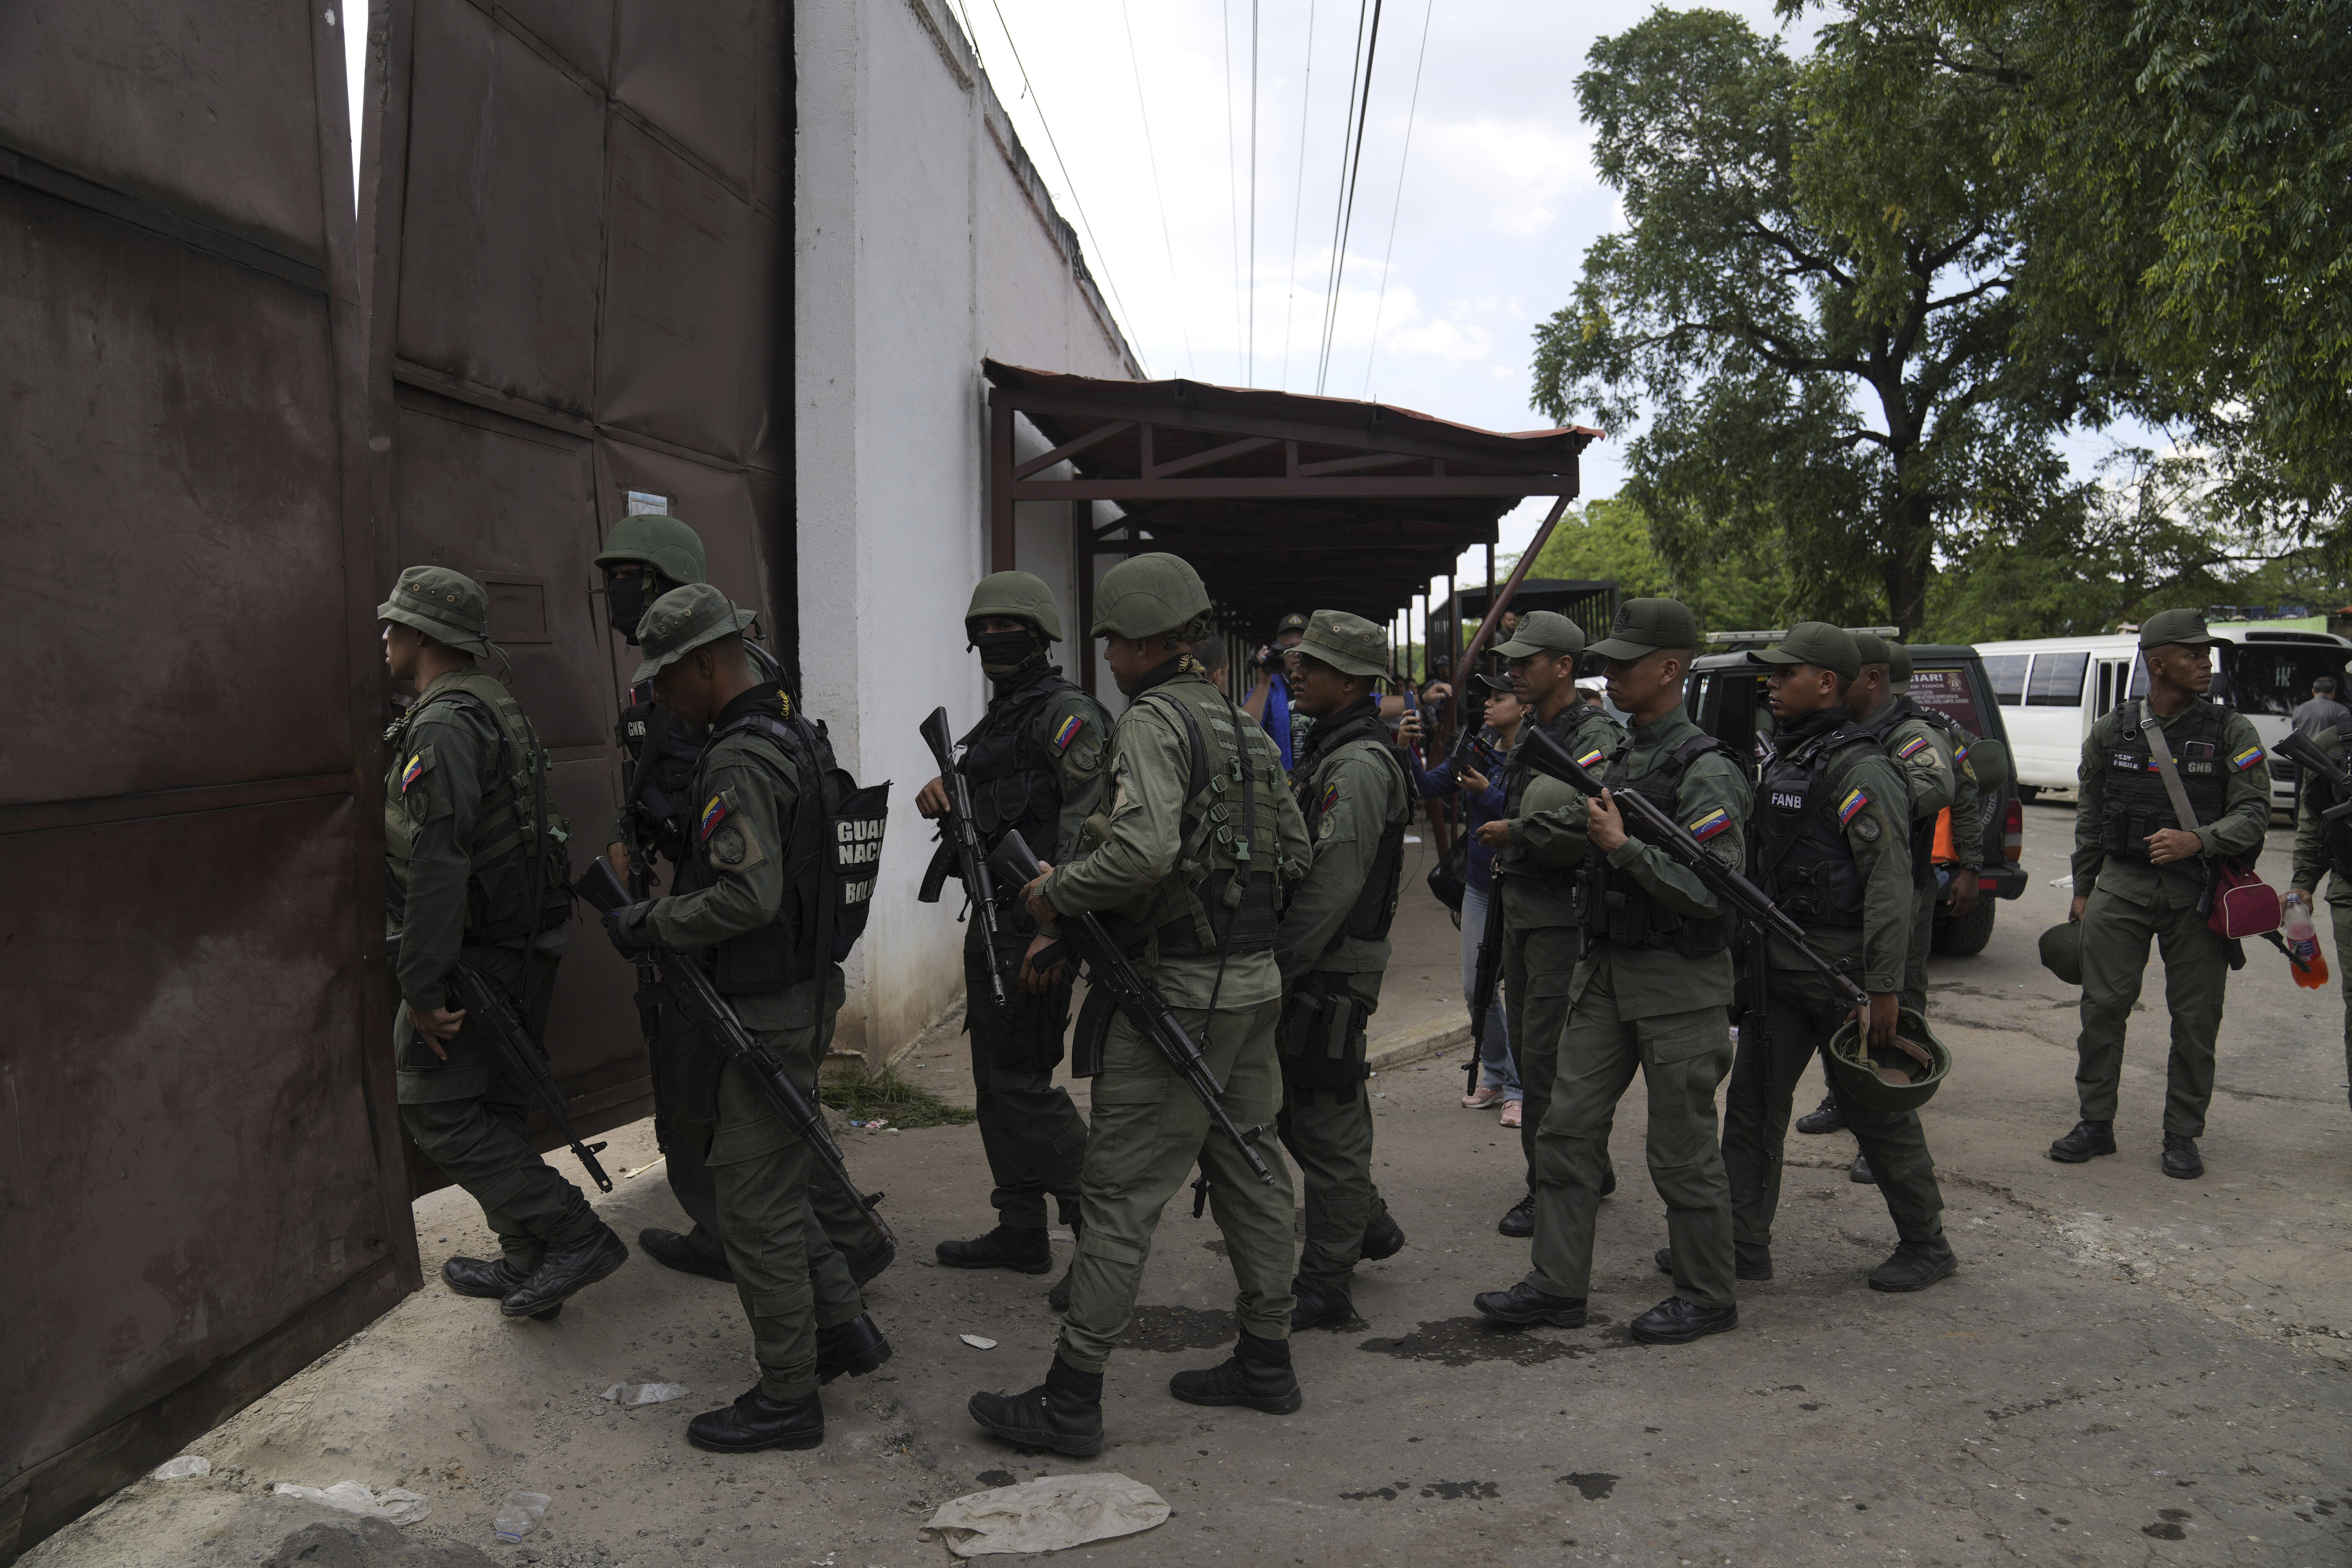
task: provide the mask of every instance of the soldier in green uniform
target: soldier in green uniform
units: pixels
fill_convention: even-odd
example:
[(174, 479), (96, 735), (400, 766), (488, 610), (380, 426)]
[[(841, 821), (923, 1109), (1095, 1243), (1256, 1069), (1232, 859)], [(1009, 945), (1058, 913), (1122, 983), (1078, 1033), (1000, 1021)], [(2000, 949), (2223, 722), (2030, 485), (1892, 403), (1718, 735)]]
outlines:
[[(2346, 997), (2345, 1037), (2347, 1079), (2352, 1079), (2352, 816), (2325, 824), (2323, 815), (2346, 796), (2340, 778), (2308, 771), (2302, 779), (2290, 886), (2315, 907), (2322, 878), (2328, 878), (2326, 896), (2338, 955), (2336, 978)], [(2315, 742), (2340, 768), (2346, 737), (2332, 726), (2316, 733)]]
[[(1757, 658), (1772, 668), (1766, 679), (1770, 708), (1779, 724), (1748, 837), (1752, 874), (1767, 895), (1802, 927), (1812, 950), (1854, 974), (1869, 997), (1865, 1026), (1872, 1044), (1892, 1049), (1915, 900), (1910, 869), (1908, 789), (1902, 772), (1853, 718), (1843, 699), (1860, 672), (1861, 656), (1852, 634), (1822, 622), (1801, 622)], [(1846, 1019), (1847, 1010), (1824, 980), (1775, 937), (1759, 975), (1753, 948), (1743, 956), (1749, 984), (1769, 991), (1763, 1008), (1750, 993), (1725, 1111), (1723, 1143), (1733, 1198), (1735, 1247), (1741, 1278), (1770, 1279), (1769, 1233), (1779, 1200), (1782, 1153), (1793, 1093), (1805, 1066)], [(1846, 1105), (1844, 1113), (1898, 1229), (1898, 1247), (1868, 1278), (1874, 1289), (1916, 1291), (1956, 1271), (1958, 1263), (1941, 1226), (1942, 1200), (1918, 1115)]]
[(472, 580), (447, 568), (407, 568), (378, 614), (391, 677), (415, 683), (419, 695), (387, 736), (385, 812), (394, 983), (402, 1000), (394, 1023), (397, 1097), (404, 1122), (424, 1153), (478, 1201), (502, 1249), (498, 1260), (454, 1258), (443, 1266), (443, 1280), (458, 1294), (498, 1300), (506, 1317), (553, 1318), (568, 1297), (620, 1268), (628, 1250), (576, 1187), (543, 1160), (524, 1133), (530, 1107), (528, 1086), (509, 1080), (486, 1024), (449, 1006), (448, 976), (462, 963), (507, 993), (535, 1038), (541, 1037), (568, 933), (566, 825), (545, 801), (546, 754), (523, 712), (502, 683), (475, 666), (487, 654), (487, 593)]
[(1113, 736), (1109, 814), (1088, 822), (1085, 853), (1046, 871), (1021, 893), (1041, 927), (1076, 911), (1099, 912), (1204, 1053), (1232, 1121), (1255, 1142), (1276, 1179), (1262, 1184), (1166, 1060), (1123, 1014), (1112, 1023), (1094, 1089), (1070, 1301), (1045, 1383), (1020, 1394), (975, 1393), (967, 1408), (980, 1426), (1013, 1443), (1084, 1457), (1100, 1449), (1103, 1368), (1129, 1321), (1160, 1213), (1197, 1161), (1235, 1276), (1240, 1337), (1235, 1354), (1214, 1369), (1178, 1373), (1170, 1392), (1186, 1403), (1290, 1412), (1303, 1401), (1289, 1359), (1294, 1199), (1289, 1172), (1273, 1133), (1283, 1094), (1276, 1041), (1282, 984), (1274, 952), (1283, 885), (1304, 873), (1311, 851), (1271, 738), (1203, 677), (1187, 649), (1210, 626), (1210, 601), (1197, 573), (1179, 557), (1157, 552), (1131, 556), (1104, 575), (1093, 634), (1106, 637), (1106, 664), (1130, 702)]
[[(1980, 903), (1984, 847), (1981, 784), (1968, 752), (1975, 738), (1948, 715), (1917, 702), (1910, 694), (1914, 671), (1911, 650), (1900, 642), (1888, 642), (1889, 677), (1895, 701), (1909, 705), (1906, 713), (1941, 733), (1953, 756), (1954, 793), (1949, 810), (1954, 862), (1948, 911), (1954, 917), (1968, 916)], [(1933, 940), (1937, 896), (1931, 880), (1915, 921), (1910, 954), (1906, 961), (1906, 1001), (1925, 1012), (1927, 963)]]
[[(828, 849), (820, 783), (833, 758), (820, 732), (783, 707), (747, 656), (740, 632), (753, 618), (709, 584), (676, 588), (653, 604), (637, 631), (644, 659), (636, 673), (683, 721), (710, 730), (695, 777), (696, 836), (668, 896), (610, 910), (604, 921), (615, 948), (633, 960), (648, 947), (708, 954), (713, 981), (745, 1026), (812, 1098), (844, 994), (841, 968), (819, 944), (841, 911), (824, 910), (820, 859)], [(716, 1226), (751, 1331), (761, 1380), (729, 1406), (694, 1417), (687, 1434), (694, 1446), (719, 1451), (813, 1447), (824, 1438), (819, 1384), (876, 1370), (892, 1352), (865, 1308), (849, 1267), (809, 1214), (817, 1162), (744, 1068), (699, 1034), (678, 1047), (671, 1136), (698, 1144), (713, 1180)]]
[[(1039, 1275), (1052, 1268), (1045, 1199), (1055, 1198), (1064, 1225), (1075, 1223), (1087, 1125), (1053, 1074), (1064, 1056), (1075, 976), (1067, 965), (1035, 979), (1044, 988), (1034, 992), (1016, 983), (1025, 954), (1048, 944), (1024, 909), (1009, 901), (1000, 915), (1002, 950), (992, 956), (1006, 980), (1007, 1010), (997, 1010), (986, 968), (992, 960), (982, 921), (968, 921), (964, 946), (967, 1007), (979, 1131), (994, 1184), (995, 1228), (976, 1239), (940, 1241), (935, 1250), (941, 1264), (959, 1268), (1003, 1268)], [(1050, 644), (1063, 640), (1059, 616), (1048, 584), (1030, 574), (1003, 571), (982, 579), (971, 597), (964, 626), (993, 689), (981, 723), (961, 739), (958, 769), (965, 776), (984, 847), (1013, 829), (1047, 863), (1068, 859), (1078, 850), (1083, 823), (1103, 808), (1111, 723), (1101, 706), (1047, 662)], [(943, 817), (950, 807), (945, 780), (934, 779), (917, 795), (918, 810), (928, 818)], [(1055, 1307), (1066, 1302), (1066, 1279), (1055, 1288)]]
[(1654, 1184), (1667, 1207), (1670, 1247), (1659, 1258), (1675, 1279), (1675, 1293), (1633, 1321), (1630, 1332), (1644, 1343), (1681, 1343), (1736, 1326), (1731, 1202), (1716, 1123), (1716, 1092), (1732, 1064), (1726, 1016), (1735, 988), (1730, 950), (1735, 922), (1703, 881), (1657, 847), (1630, 837), (1613, 795), (1634, 790), (1669, 813), (1727, 866), (1738, 868), (1751, 797), (1742, 765), (1685, 714), (1682, 689), (1698, 637), (1694, 616), (1674, 599), (1638, 598), (1624, 602), (1597, 652), (1607, 658), (1610, 699), (1633, 720), (1627, 739), (1608, 760), (1603, 797), (1587, 803), (1589, 845), (1578, 889), (1584, 951), (1576, 963), (1549, 1104), (1536, 1136), (1533, 1268), (1518, 1285), (1474, 1298), (1475, 1310), (1498, 1322), (1580, 1327), (1585, 1319), (1598, 1204), (1615, 1107), (1638, 1069), (1648, 1089), (1647, 1160)]
[[(2212, 679), (2211, 637), (2199, 611), (2174, 608), (2148, 616), (2138, 642), (2148, 671), (2148, 694), (2095, 719), (2081, 758), (2070, 920), (2081, 921), (2083, 990), (2076, 1081), (2081, 1121), (2048, 1150), (2053, 1159), (2074, 1163), (2116, 1152), (2113, 1128), (2127, 1019), (2139, 994), (2152, 940), (2164, 959), (2170, 1040), (2161, 1166), (2166, 1175), (2192, 1180), (2204, 1171), (2198, 1149), (2212, 1090), (2216, 1046), (2232, 944), (2208, 927), (2206, 902), (2213, 861), (2230, 857), (2251, 863), (2263, 846), (2271, 814), (2271, 785), (2263, 745), (2250, 719), (2204, 700)], [(2185, 829), (2160, 765), (2169, 756), (2196, 827)]]
[[(1524, 1094), (1521, 1140), (1528, 1186), (1496, 1226), (1504, 1236), (1525, 1237), (1534, 1234), (1536, 1136), (1549, 1104), (1559, 1039), (1566, 1027), (1579, 950), (1574, 890), (1576, 870), (1586, 852), (1588, 819), (1582, 799), (1570, 787), (1514, 763), (1507, 773), (1504, 814), (1478, 828), (1477, 839), (1496, 853), (1494, 870), (1504, 906), (1502, 980), (1506, 1001), (1506, 1025)], [(1513, 637), (1494, 651), (1507, 660), (1513, 690), (1529, 713), (1523, 725), (1539, 726), (1588, 767), (1597, 766), (1618, 749), (1624, 732), (1604, 711), (1579, 702), (1573, 681), (1586, 638), (1575, 621), (1557, 613), (1535, 610), (1520, 619)], [(1615, 1177), (1604, 1152), (1603, 1193), (1614, 1190)]]
[(1405, 1240), (1370, 1178), (1374, 1128), (1367, 1093), (1366, 1034), (1391, 953), (1388, 933), (1397, 908), (1404, 839), (1417, 796), (1381, 723), (1376, 681), (1387, 672), (1387, 638), (1382, 627), (1352, 614), (1318, 609), (1297, 650), (1298, 709), (1316, 723), (1293, 768), (1293, 784), (1314, 845), (1312, 868), (1292, 895), (1275, 946), (1286, 993), (1281, 1040), (1284, 1087), (1281, 1135), (1305, 1179), (1306, 1237), (1293, 1293), (1292, 1327), (1342, 1326), (1352, 1320), (1352, 1275), (1358, 1258), (1392, 1257)]
[[(616, 811), (606, 853), (617, 875), (641, 898), (659, 884), (658, 861), (684, 864), (696, 824), (693, 776), (708, 731), (684, 722), (656, 698), (649, 682), (635, 681), (627, 689), (615, 734), (624, 753), (623, 805)], [(662, 999), (649, 965), (640, 965), (637, 1004), (655, 1068), (656, 1132), (668, 1185), (693, 1225), (685, 1235), (662, 1227), (643, 1228), (638, 1237), (640, 1249), (667, 1268), (731, 1283), (723, 1247), (715, 1233), (715, 1190), (695, 1139), (670, 1136), (671, 1113), (681, 1087), (663, 1082), (668, 1068), (693, 1053), (691, 1027)], [(698, 535), (683, 521), (657, 512), (627, 515), (614, 526), (594, 562), (604, 576), (609, 625), (632, 647), (647, 606), (677, 587), (707, 581), (706, 553)], [(811, 1195), (814, 1214), (863, 1286), (892, 1261), (891, 1247), (831, 1184), (819, 1184)], [(774, 688), (783, 712), (793, 705), (781, 667), (765, 649), (747, 638), (743, 646), (761, 681)], [(679, 1048), (664, 1051), (665, 1039)]]

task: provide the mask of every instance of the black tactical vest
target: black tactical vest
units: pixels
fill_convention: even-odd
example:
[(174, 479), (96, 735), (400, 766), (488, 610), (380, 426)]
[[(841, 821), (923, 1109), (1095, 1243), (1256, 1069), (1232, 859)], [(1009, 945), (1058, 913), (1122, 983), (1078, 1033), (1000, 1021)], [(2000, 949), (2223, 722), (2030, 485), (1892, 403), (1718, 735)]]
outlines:
[(957, 767), (967, 779), (975, 816), (974, 826), (984, 846), (993, 846), (1007, 828), (1016, 828), (1040, 856), (1052, 854), (1057, 840), (1062, 795), (1052, 753), (1032, 732), (1040, 708), (1060, 692), (1076, 689), (1056, 668), (1040, 663), (998, 689), (979, 724), (959, 742), (965, 749)]
[[(1522, 735), (1529, 724), (1541, 729), (1590, 771), (1624, 743), (1623, 727), (1603, 713), (1600, 715), (1610, 735), (1606, 743), (1578, 747), (1575, 738), (1592, 720), (1584, 704), (1571, 701), (1547, 723), (1537, 723), (1531, 711), (1522, 721)], [(1578, 868), (1551, 868), (1527, 859), (1517, 843), (1497, 856), (1497, 865), (1509, 877), (1566, 888), (1573, 883)], [(1523, 800), (1534, 770), (1518, 761), (1519, 749), (1515, 746), (1511, 762), (1506, 773), (1503, 818), (1515, 821), (1522, 816)]]
[[(1580, 924), (1591, 938), (1619, 945), (1672, 951), (1688, 959), (1703, 958), (1726, 950), (1731, 943), (1738, 921), (1728, 910), (1710, 920), (1696, 920), (1662, 907), (1633, 878), (1618, 874), (1602, 853), (1589, 853), (1578, 868), (1577, 908)], [(1699, 756), (1726, 750), (1715, 736), (1701, 734), (1681, 743), (1662, 764), (1638, 781), (1631, 777), (1627, 761), (1632, 749), (1630, 742), (1615, 750), (1602, 782), (1612, 792), (1639, 794), (1678, 821), (1677, 795), (1685, 771)]]
[[(2116, 733), (2104, 760), (2105, 814), (2102, 821), (2103, 848), (2109, 854), (2145, 860), (2150, 852), (2146, 839), (2157, 830), (2181, 826), (2140, 724), (2142, 703), (2134, 700), (2111, 711)], [(2223, 743), (2223, 712), (2218, 706), (2201, 703), (2184, 725), (2164, 731), (2183, 787), (2199, 826), (2219, 820), (2225, 806), (2229, 765)]]
[(2327, 856), (2331, 868), (2338, 878), (2352, 881), (2352, 815), (2324, 826), (2322, 832), (2322, 846)]
[[(1930, 813), (1923, 816), (1910, 816), (1907, 796), (1903, 805), (1908, 825), (1908, 837), (1914, 889), (1922, 889), (1933, 880), (1933, 847), (1938, 813)], [(1933, 721), (1941, 720), (1941, 715), (1931, 715), (1908, 697), (1891, 696), (1879, 713), (1863, 726), (1891, 757), (1895, 752), (1887, 739), (1896, 725), (1913, 715)], [(1896, 756), (1898, 765), (1905, 759)]]
[(1311, 797), (1300, 801), (1311, 841), (1320, 842), (1318, 831), (1323, 810), (1323, 792), (1311, 789), (1321, 763), (1339, 747), (1360, 740), (1372, 742), (1404, 779), (1405, 815), (1385, 825), (1371, 865), (1356, 900), (1340, 929), (1340, 935), (1356, 940), (1385, 940), (1398, 908), (1403, 840), (1412, 818), (1412, 804), (1415, 797), (1411, 774), (1396, 753), (1374, 704), (1367, 712), (1349, 718), (1328, 730), (1318, 723), (1308, 753), (1294, 767), (1294, 777), (1310, 787)]
[[(637, 852), (681, 866), (688, 858), (697, 805), (694, 789), (698, 761), (708, 738), (704, 730), (679, 721), (672, 710), (656, 700), (650, 681), (631, 687), (615, 730), (615, 740), (625, 753), (623, 796), (628, 824)], [(793, 710), (780, 665), (764, 649), (748, 640), (744, 647), (763, 679), (774, 681), (784, 714)]]
[(1841, 814), (1853, 789), (1844, 783), (1852, 765), (1838, 766), (1837, 754), (1857, 742), (1875, 745), (1867, 729), (1849, 721), (1800, 744), (1790, 754), (1774, 756), (1759, 789), (1748, 844), (1754, 874), (1768, 897), (1791, 917), (1807, 925), (1860, 928), (1864, 923), (1864, 881), (1846, 838)]

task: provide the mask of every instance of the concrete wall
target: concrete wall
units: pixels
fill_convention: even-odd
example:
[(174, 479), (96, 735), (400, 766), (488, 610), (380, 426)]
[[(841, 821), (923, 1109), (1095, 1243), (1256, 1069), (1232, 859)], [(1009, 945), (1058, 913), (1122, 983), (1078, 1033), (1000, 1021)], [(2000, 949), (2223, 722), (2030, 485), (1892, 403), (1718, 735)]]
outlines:
[[(930, 851), (930, 828), (912, 811), (912, 795), (934, 771), (915, 726), (942, 704), (959, 732), (977, 718), (986, 695), (976, 658), (964, 648), (961, 617), (973, 583), (987, 571), (985, 358), (1108, 377), (1140, 374), (951, 14), (937, 0), (798, 0), (796, 14), (799, 134), (796, 171), (798, 544), (804, 700), (829, 726), (838, 755), (863, 780), (894, 780), (892, 827), (867, 935), (853, 963), (836, 1047), (883, 1063), (961, 994), (960, 929), (954, 904), (919, 905), (914, 894)], [(1018, 563), (1055, 587), (1068, 635), (1078, 637), (1069, 518), (1062, 509), (1031, 506), (1016, 517)], [(1024, 426), (1024, 450), (1044, 449)]]

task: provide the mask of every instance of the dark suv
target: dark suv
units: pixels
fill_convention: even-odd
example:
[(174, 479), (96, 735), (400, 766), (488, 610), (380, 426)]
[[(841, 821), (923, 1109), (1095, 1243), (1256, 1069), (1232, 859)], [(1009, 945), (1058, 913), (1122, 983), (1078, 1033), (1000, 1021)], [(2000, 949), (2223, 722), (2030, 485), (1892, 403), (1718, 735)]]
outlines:
[[(1996, 917), (1996, 900), (2020, 898), (2027, 880), (2021, 865), (2022, 809), (2005, 765), (2000, 786), (1982, 792), (1979, 802), (1987, 863), (1981, 869), (1979, 888), (1987, 895), (1969, 916), (1954, 917), (1948, 910), (1948, 889), (1938, 901), (1932, 951), (1946, 955), (1973, 955), (1987, 946)], [(1759, 777), (1765, 746), (1775, 723), (1764, 698), (1763, 669), (1744, 652), (1712, 653), (1697, 658), (1685, 695), (1690, 713), (1702, 727), (1750, 761), (1751, 783)], [(2008, 742), (2001, 714), (1976, 650), (1964, 645), (1915, 645), (1910, 648), (1915, 668), (1909, 694), (1920, 704), (1953, 719), (1971, 738), (1999, 740), (2005, 757)]]

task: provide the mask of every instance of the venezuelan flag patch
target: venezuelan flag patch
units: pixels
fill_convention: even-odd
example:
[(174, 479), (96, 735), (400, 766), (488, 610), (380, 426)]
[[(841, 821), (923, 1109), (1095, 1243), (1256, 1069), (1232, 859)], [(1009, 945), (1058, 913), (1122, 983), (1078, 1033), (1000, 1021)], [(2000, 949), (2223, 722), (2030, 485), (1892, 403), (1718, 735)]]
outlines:
[(404, 794), (405, 790), (420, 774), (424, 770), (424, 762), (421, 753), (413, 754), (402, 773), (400, 783), (401, 791)]
[(1589, 770), (1603, 760), (1605, 752), (1597, 747), (1577, 759), (1579, 766)]
[(2243, 771), (2251, 767), (2262, 759), (2262, 747), (2258, 744), (2233, 755), (2231, 759), (2231, 765), (2234, 771)]
[(699, 838), (707, 840), (727, 814), (727, 807), (720, 796), (713, 795), (700, 815), (698, 832)]
[(1076, 716), (1071, 716), (1065, 719), (1053, 736), (1053, 742), (1057, 751), (1066, 751), (1078, 737), (1085, 726), (1085, 721)]
[(1868, 802), (1868, 797), (1864, 790), (1858, 787), (1852, 790), (1842, 801), (1838, 809), (1838, 818), (1841, 826), (1847, 824)]
[(1318, 809), (1319, 816), (1327, 814), (1335, 808), (1340, 799), (1340, 793), (1336, 783), (1328, 784)]
[(1732, 823), (1727, 810), (1717, 808), (1688, 825), (1688, 830), (1696, 839), (1704, 842), (1727, 829)]
[(1899, 760), (1907, 760), (1932, 744), (1927, 736), (1916, 736), (1898, 750), (1897, 756)]

